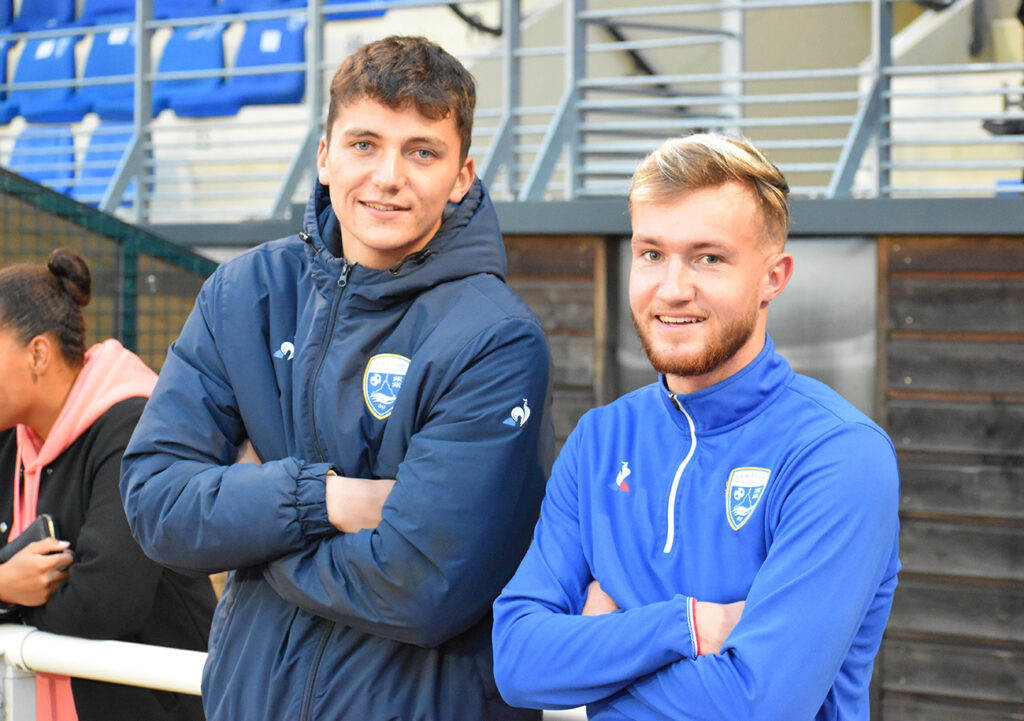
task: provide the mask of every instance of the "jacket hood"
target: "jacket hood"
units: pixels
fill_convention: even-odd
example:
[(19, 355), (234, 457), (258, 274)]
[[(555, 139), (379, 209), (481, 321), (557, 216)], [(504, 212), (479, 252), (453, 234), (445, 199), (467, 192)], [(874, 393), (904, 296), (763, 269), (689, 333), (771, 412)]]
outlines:
[[(490, 273), (504, 280), (506, 273), (506, 256), (495, 209), (480, 179), (476, 177), (460, 204), (449, 203), (444, 211), (441, 227), (423, 249), (406, 257), (402, 262), (388, 269), (376, 270), (357, 265), (351, 266), (349, 277), (350, 291), (357, 302), (365, 307), (379, 307), (443, 283), (480, 273)], [(325, 280), (333, 284), (345, 263), (342, 259), (343, 241), (339, 222), (331, 205), (328, 187), (314, 180), (315, 186), (305, 209), (303, 238), (316, 257), (313, 264), (315, 275), (318, 268), (326, 274)]]

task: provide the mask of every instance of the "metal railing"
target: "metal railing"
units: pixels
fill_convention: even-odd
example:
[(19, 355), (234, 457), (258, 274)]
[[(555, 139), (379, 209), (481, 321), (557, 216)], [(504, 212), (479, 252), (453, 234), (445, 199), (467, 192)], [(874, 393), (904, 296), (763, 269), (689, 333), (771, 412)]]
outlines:
[[(720, 0), (647, 5), (650, 0), (617, 3), (615, 8), (591, 7), (589, 0), (564, 0), (562, 6), (524, 4), (521, 0), (479, 0), (472, 8), (500, 23), (501, 38), (473, 31), (450, 44), (478, 77), (480, 93), (472, 150), (480, 173), (498, 199), (523, 201), (623, 196), (636, 163), (667, 136), (708, 129), (749, 137), (764, 149), (788, 176), (795, 195), (827, 198), (997, 195), (1024, 191), (1024, 61), (997, 62), (997, 49), (977, 58), (946, 40), (945, 27), (976, 24), (976, 0), (958, 0), (943, 10), (925, 10), (905, 0)], [(322, 127), (327, 78), (348, 52), (368, 37), (429, 27), (440, 40), (456, 20), (438, 0), (382, 0), (331, 5), (323, 0), (310, 0), (306, 8), (173, 20), (151, 20), (151, 0), (138, 0), (135, 23), (9, 35), (9, 41), (94, 33), (129, 26), (137, 33), (136, 72), (129, 76), (22, 85), (26, 88), (123, 82), (130, 76), (135, 89), (134, 133), (98, 206), (143, 223), (224, 221), (287, 216), (307, 193)], [(267, 73), (300, 69), (295, 65), (166, 74), (155, 72), (153, 59), (172, 26), (228, 23), (236, 39), (246, 21), (298, 15), (306, 16), (306, 94), (301, 104), (243, 109), (236, 117), (187, 120), (165, 110), (157, 119), (148, 117), (153, 83), (160, 80)], [(82, 145), (97, 123), (89, 117), (72, 127), (76, 149), (74, 184), (81, 183)], [(339, 10), (388, 12), (381, 18), (327, 23), (323, 18)], [(989, 0), (990, 21), (1012, 21), (1011, 3)], [(15, 130), (0, 131), (0, 162), (8, 158)], [(927, 64), (914, 62), (917, 57), (940, 58)]]
[(3, 685), (0, 694), (4, 721), (36, 721), (35, 673), (40, 672), (196, 695), (200, 694), (201, 677), (207, 654), (203, 652), (108, 640), (91, 640), (48, 633), (29, 626), (18, 624), (0, 624), (0, 654), (3, 658)]

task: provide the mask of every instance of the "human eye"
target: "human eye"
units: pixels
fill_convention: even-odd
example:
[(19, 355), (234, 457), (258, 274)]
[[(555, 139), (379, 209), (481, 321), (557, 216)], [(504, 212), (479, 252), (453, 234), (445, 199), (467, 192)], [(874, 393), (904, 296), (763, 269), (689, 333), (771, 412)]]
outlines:
[(368, 152), (372, 147), (370, 142), (366, 140), (355, 140), (351, 145), (352, 148), (359, 152)]
[(649, 262), (656, 262), (661, 260), (662, 256), (661, 252), (653, 249), (649, 249), (640, 252), (640, 257)]
[(706, 265), (716, 265), (722, 263), (722, 257), (712, 254), (706, 254), (702, 256), (702, 262)]
[(427, 148), (420, 148), (413, 151), (413, 154), (416, 159), (423, 161), (428, 161), (436, 157), (436, 153), (431, 150)]

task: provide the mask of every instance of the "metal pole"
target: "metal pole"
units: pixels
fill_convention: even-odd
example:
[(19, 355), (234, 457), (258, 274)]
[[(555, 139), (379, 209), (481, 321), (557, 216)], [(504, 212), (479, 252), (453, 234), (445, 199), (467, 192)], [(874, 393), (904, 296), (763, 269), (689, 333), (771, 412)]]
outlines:
[(149, 128), (152, 118), (152, 82), (149, 78), (152, 66), (151, 57), (151, 37), (146, 25), (152, 18), (152, 0), (136, 0), (135, 30), (136, 34), (135, 62), (134, 111), (134, 133), (132, 146), (128, 152), (126, 162), (128, 171), (125, 177), (119, 179), (119, 184), (127, 185), (127, 180), (133, 175), (136, 179), (134, 202), (134, 215), (136, 223), (141, 224), (148, 221), (148, 185), (147, 170), (144, 163), (144, 149), (149, 145)]
[(587, 24), (579, 20), (580, 14), (587, 11), (586, 0), (565, 0), (566, 11), (565, 20), (566, 53), (565, 84), (566, 88), (571, 90), (570, 103), (565, 119), (566, 125), (565, 129), (566, 137), (565, 147), (566, 155), (565, 185), (568, 199), (575, 199), (579, 194), (581, 186), (579, 174), (579, 152), (581, 141), (579, 126), (581, 121), (581, 115), (578, 104), (583, 98), (583, 91), (579, 89), (580, 82), (586, 75), (586, 50)]
[(888, 166), (890, 159), (890, 145), (891, 131), (889, 118), (891, 102), (889, 98), (890, 78), (888, 71), (892, 64), (891, 42), (893, 31), (893, 12), (891, 3), (887, 0), (872, 0), (872, 50), (875, 78), (875, 89), (880, 95), (879, 119), (876, 133), (874, 133), (877, 163), (875, 178), (875, 197), (881, 197), (890, 183), (890, 173)]

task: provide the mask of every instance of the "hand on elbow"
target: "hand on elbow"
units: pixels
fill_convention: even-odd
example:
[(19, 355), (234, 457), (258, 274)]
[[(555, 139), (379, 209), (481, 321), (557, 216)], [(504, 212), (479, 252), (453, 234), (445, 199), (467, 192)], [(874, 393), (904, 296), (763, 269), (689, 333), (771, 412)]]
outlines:
[(701, 655), (716, 655), (720, 652), (728, 636), (740, 620), (745, 603), (741, 601), (727, 604), (697, 601), (696, 606), (696, 618), (695, 625), (698, 636)]
[(363, 529), (376, 529), (382, 518), (383, 507), (396, 481), (388, 479), (363, 479), (332, 475), (326, 477), (326, 503), (329, 522), (342, 533), (353, 533)]

